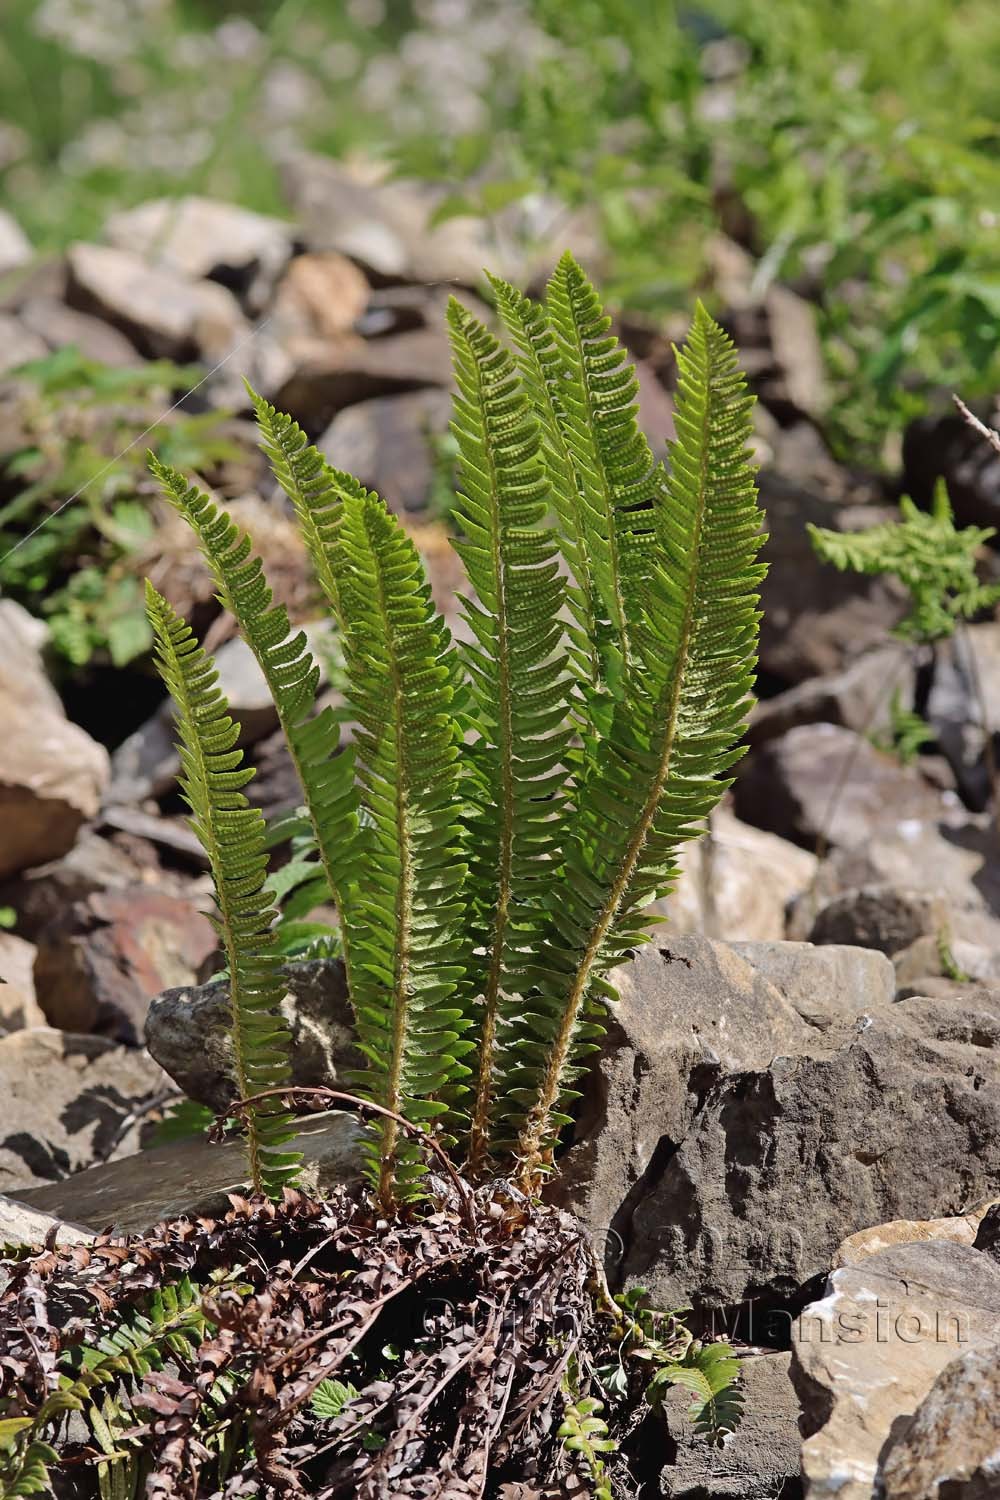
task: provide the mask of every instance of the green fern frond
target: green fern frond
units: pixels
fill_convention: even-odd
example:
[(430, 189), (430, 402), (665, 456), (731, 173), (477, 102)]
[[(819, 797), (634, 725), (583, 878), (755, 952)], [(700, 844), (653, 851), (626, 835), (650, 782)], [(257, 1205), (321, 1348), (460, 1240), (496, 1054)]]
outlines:
[(613, 1500), (602, 1455), (617, 1451), (618, 1445), (610, 1436), (608, 1427), (603, 1415), (603, 1403), (594, 1398), (575, 1396), (567, 1383), (564, 1387), (565, 1403), (564, 1417), (556, 1433), (566, 1451), (580, 1456), (594, 1485), (593, 1500)]
[(971, 526), (957, 530), (945, 484), (939, 480), (931, 513), (921, 511), (907, 496), (900, 499), (901, 521), (886, 523), (855, 532), (840, 532), (807, 524), (816, 555), (841, 570), (876, 576), (885, 574), (897, 577), (911, 595), (911, 610), (895, 631), (905, 639), (930, 642), (951, 636), (958, 618), (968, 618), (1000, 601), (1000, 584), (981, 585), (976, 575), (976, 554), (995, 533), (995, 528)]
[[(230, 610), (259, 665), (269, 688), (302, 790), (325, 883), (341, 914), (344, 958), (349, 980), (351, 971), (350, 924), (345, 915), (350, 899), (357, 820), (352, 751), (339, 752), (339, 727), (331, 707), (314, 714), (320, 670), (309, 651), (304, 631), (291, 632), (285, 605), (274, 605), (261, 561), (247, 535), (239, 530), (229, 515), (195, 486), (189, 486), (181, 474), (151, 458), (151, 469), (161, 483), (167, 499), (190, 524), (215, 579), (221, 602)], [(326, 898), (322, 881), (307, 888), (312, 908)], [(298, 482), (301, 494), (313, 494), (301, 473)]]
[(511, 356), (485, 328), (453, 299), (448, 312), (458, 390), (453, 427), (459, 446), (461, 491), (456, 515), (465, 537), (455, 542), (477, 599), (461, 600), (474, 639), (462, 652), (470, 677), (478, 738), (472, 750), (474, 769), (464, 788), (469, 800), (471, 898), (474, 906), (473, 925), (482, 932), (485, 952), (475, 1101), (470, 1128), (469, 1162), (477, 1170), (485, 1160), (495, 1087), (495, 1069), (526, 964), (540, 937), (548, 891), (558, 855), (561, 794), (569, 745), (567, 689), (559, 616), (564, 596), (554, 535), (543, 528), (547, 490), (537, 426)]
[(348, 628), (341, 601), (337, 562), (337, 532), (343, 512), (344, 483), (351, 493), (357, 495), (361, 489), (356, 481), (333, 470), (319, 450), (310, 444), (304, 431), (287, 415), (279, 412), (247, 383), (247, 390), (254, 407), (262, 446), (269, 459), (275, 477), (292, 504), (317, 580), (343, 636)]
[[(568, 251), (561, 259), (547, 287), (546, 307), (564, 371), (558, 401), (553, 407), (576, 471), (580, 502), (579, 512), (594, 594), (602, 601), (597, 642), (605, 662), (604, 676), (614, 689), (633, 665), (636, 652), (634, 633), (641, 611), (642, 582), (648, 571), (648, 553), (653, 540), (653, 509), (662, 501), (664, 476), (638, 426), (638, 382), (632, 365), (610, 330), (611, 322), (590, 282)], [(574, 545), (572, 537), (565, 544), (570, 565)]]
[(735, 1431), (742, 1417), (744, 1398), (739, 1361), (728, 1344), (718, 1342), (705, 1345), (693, 1345), (684, 1361), (664, 1364), (657, 1370), (646, 1391), (647, 1400), (654, 1406), (658, 1404), (667, 1386), (682, 1387), (694, 1397), (688, 1412), (698, 1435), (716, 1444), (728, 1433)]
[(571, 644), (570, 658), (579, 682), (586, 691), (599, 688), (604, 673), (598, 644), (598, 622), (603, 617), (602, 602), (596, 590), (590, 544), (576, 468), (565, 434), (566, 417), (563, 408), (564, 365), (545, 306), (529, 298), (498, 277), (490, 276), (497, 311), (513, 344), (526, 391), (539, 424), (543, 456), (553, 509), (559, 521), (559, 542), (574, 580), (565, 593), (574, 620), (568, 631)]
[(678, 352), (679, 386), (667, 498), (656, 509), (656, 547), (646, 552), (646, 577), (637, 587), (640, 612), (632, 647), (641, 668), (631, 676), (627, 698), (617, 706), (611, 732), (587, 758), (561, 884), (552, 907), (552, 930), (533, 975), (537, 989), (525, 1008), (517, 1044), (522, 1066), (508, 1094), (512, 1115), (520, 1121), (519, 1153), (524, 1179), (531, 1183), (548, 1158), (582, 1061), (602, 1032), (602, 1001), (615, 996), (604, 975), (646, 938), (645, 908), (675, 880), (677, 852), (684, 841), (696, 836), (727, 785), (726, 774), (742, 752), (738, 747), (752, 684), (758, 623), (756, 588), (764, 572), (755, 559), (763, 540), (748, 450), (750, 405), (731, 342), (699, 304), (687, 344)]
[[(191, 824), (208, 856), (219, 914), (214, 920), (227, 958), (236, 1081), (242, 1098), (288, 1082), (288, 1031), (279, 1009), (283, 995), (272, 926), (276, 915), (265, 893), (266, 861), (263, 814), (250, 806), (242, 790), (253, 777), (253, 769), (242, 767), (243, 754), (236, 746), (240, 727), (230, 717), (214, 664), (164, 598), (147, 582), (147, 609), (156, 640), (157, 664), (175, 703), (182, 768), (180, 787), (192, 814)], [(281, 1150), (294, 1132), (290, 1116), (274, 1101), (267, 1101), (247, 1112), (247, 1146), (253, 1189), (275, 1195), (294, 1176), (298, 1158)]]
[[(410, 540), (376, 495), (348, 496), (338, 538), (346, 563), (342, 587), (351, 628), (347, 644), (348, 697), (357, 725), (357, 773), (364, 827), (361, 836), (362, 875), (353, 907), (353, 996), (359, 1043), (368, 1065), (358, 1084), (371, 1099), (417, 1123), (428, 1123), (448, 1109), (439, 1095), (470, 1071), (459, 1060), (473, 1045), (462, 1037), (469, 1020), (453, 1002), (464, 973), (465, 944), (462, 933), (466, 873), (457, 805), (460, 732), (454, 715), (455, 673), (449, 634), (433, 607), (420, 561)], [(420, 1151), (392, 1120), (374, 1126), (368, 1165), (383, 1205), (418, 1196), (425, 1167)]]
[[(23, 1424), (24, 1418), (0, 1420), (0, 1500), (19, 1500), (26, 1496), (52, 1493), (49, 1466), (58, 1462), (58, 1453), (47, 1443), (36, 1438), (25, 1445), (14, 1444), (14, 1434), (10, 1430), (14, 1424)], [(26, 1420), (31, 1426), (31, 1419)]]

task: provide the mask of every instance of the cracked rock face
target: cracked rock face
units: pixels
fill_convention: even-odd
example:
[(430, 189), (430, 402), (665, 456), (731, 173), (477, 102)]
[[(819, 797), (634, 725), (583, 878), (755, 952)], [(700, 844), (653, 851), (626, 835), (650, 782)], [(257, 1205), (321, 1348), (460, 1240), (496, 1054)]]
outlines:
[(773, 1304), (794, 1295), (810, 1279), (826, 1273), (841, 1241), (872, 1224), (959, 1213), (1000, 1190), (1000, 997), (977, 990), (967, 999), (892, 1001), (893, 972), (888, 958), (871, 950), (797, 945), (744, 944), (742, 957), (722, 945), (691, 937), (671, 944), (669, 961), (651, 944), (623, 979), (605, 1053), (586, 1086), (577, 1138), (567, 1153), (559, 1199), (581, 1216), (605, 1256), (610, 1280), (646, 1285), (658, 1306), (730, 1307), (760, 1296)]
[[(188, 1097), (217, 1111), (236, 1096), (228, 987), (224, 980), (203, 985), (166, 990), (152, 1001), (146, 1023), (146, 1043), (150, 1052)], [(283, 970), (288, 987), (281, 1007), (291, 1030), (292, 1080), (300, 1086), (343, 1086), (346, 1070), (359, 1067), (362, 1061), (353, 1044), (353, 1031), (343, 967), (338, 959), (290, 964)]]

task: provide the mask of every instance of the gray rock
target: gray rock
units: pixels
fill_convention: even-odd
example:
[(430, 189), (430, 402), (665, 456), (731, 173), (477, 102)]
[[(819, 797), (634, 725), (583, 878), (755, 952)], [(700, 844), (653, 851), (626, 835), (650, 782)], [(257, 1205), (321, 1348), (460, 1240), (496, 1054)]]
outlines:
[[(110, 805), (130, 804), (161, 796), (173, 787), (180, 767), (171, 701), (166, 699), (146, 723), (126, 738), (112, 754), (110, 784), (105, 801)], [(241, 724), (240, 745), (245, 748), (255, 745), (278, 727), (278, 715), (264, 676), (251, 650), (242, 637), (234, 635), (214, 653), (221, 687), (227, 698), (232, 716)], [(326, 681), (326, 661), (321, 645), (333, 628), (329, 620), (319, 620), (302, 627), (320, 670), (320, 684)]]
[[(779, 940), (786, 935), (786, 909), (812, 887), (817, 865), (816, 855), (736, 818), (725, 804), (714, 812), (707, 832), (702, 838), (686, 843), (678, 855), (679, 877), (674, 889), (662, 905), (673, 933), (696, 933), (731, 940)], [(767, 870), (767, 879), (761, 879), (761, 870)]]
[(847, 891), (824, 906), (814, 920), (810, 936), (812, 943), (850, 944), (877, 950), (891, 957), (923, 937), (934, 940), (951, 929), (948, 906), (941, 898), (927, 892), (885, 885), (872, 885)]
[(784, 995), (809, 1024), (825, 1029), (832, 1019), (848, 1020), (894, 1000), (896, 979), (893, 965), (884, 955), (868, 947), (837, 944), (821, 947), (810, 942), (733, 942), (734, 950), (763, 977)]
[(956, 1214), (965, 1204), (995, 1196), (1000, 1185), (1000, 1002), (982, 992), (979, 1006), (924, 998), (875, 1007), (855, 1021), (855, 1034), (827, 1054), (777, 1056), (768, 1068), (728, 1077), (710, 1089), (682, 1144), (650, 1173), (628, 1228), (624, 1270), (627, 1280), (647, 1285), (659, 1305), (683, 1305), (694, 1299), (714, 1305), (736, 1304), (758, 1295), (785, 1296), (827, 1268), (838, 1243), (861, 1228), (894, 1219)]
[[(893, 967), (883, 955), (855, 948), (817, 948), (805, 943), (758, 942), (731, 946), (698, 937), (671, 938), (669, 944), (650, 944), (615, 977), (622, 997), (611, 1013), (602, 1053), (584, 1084), (574, 1141), (563, 1157), (551, 1193), (584, 1221), (602, 1254), (611, 1280), (628, 1273), (636, 1241), (636, 1228), (675, 1161), (702, 1129), (702, 1114), (729, 1080), (767, 1080), (795, 1059), (834, 1058), (851, 1045), (870, 1016), (892, 1006), (894, 987)], [(652, 1246), (641, 1274), (658, 1274), (674, 1253), (675, 1224), (664, 1246)], [(731, 1169), (719, 1166), (721, 1182), (698, 1186), (707, 1194), (725, 1194), (732, 1182)], [(713, 1253), (712, 1235), (707, 1232), (696, 1274), (703, 1275)], [(694, 1279), (681, 1296), (701, 1295), (703, 1283)], [(660, 1199), (648, 1212), (655, 1229)]]
[(955, 1359), (939, 1374), (900, 1437), (890, 1436), (890, 1447), (882, 1465), (881, 1480), (884, 1500), (990, 1500), (1000, 1489), (1000, 1344), (972, 1350)]
[[(761, 628), (760, 659), (763, 671), (787, 686), (842, 670), (848, 662), (873, 647), (881, 646), (904, 612), (906, 597), (885, 581), (844, 573), (820, 562), (812, 550), (805, 522), (838, 529), (862, 523), (862, 519), (817, 491), (796, 472), (787, 475), (765, 470), (759, 477), (761, 503), (765, 512), (764, 528), (769, 536), (762, 556), (770, 568), (760, 590), (764, 612)], [(876, 522), (896, 512), (881, 513), (872, 505), (864, 518)]]
[(435, 386), (450, 387), (452, 378), (450, 350), (442, 327), (421, 329), (375, 340), (345, 340), (339, 343), (316, 343), (298, 360), (296, 370), (283, 382), (273, 398), (278, 409), (289, 413), (310, 432), (321, 432), (341, 409), (363, 400)]
[(77, 243), (68, 252), (69, 281), (67, 295), (71, 306), (100, 316), (124, 333), (144, 355), (179, 360), (205, 359), (214, 363), (229, 355), (249, 334), (249, 326), (231, 292), (215, 282), (192, 280), (177, 272), (152, 266), (131, 251)]
[[(822, 1300), (807, 1307), (793, 1323), (791, 1375), (803, 1405), (802, 1469), (807, 1495), (836, 1495), (839, 1500), (872, 1500), (873, 1492), (896, 1500), (953, 1495), (984, 1500), (996, 1487), (964, 1488), (963, 1459), (975, 1461), (987, 1450), (994, 1402), (984, 1402), (977, 1422), (968, 1393), (972, 1366), (948, 1376), (915, 1431), (912, 1421), (937, 1380), (956, 1358), (979, 1352), (995, 1371), (1000, 1327), (1000, 1267), (975, 1250), (959, 1243), (929, 1242), (894, 1246), (832, 1273)], [(951, 1469), (962, 1482), (954, 1488), (905, 1489), (908, 1463), (924, 1464), (935, 1451), (942, 1481)], [(954, 1421), (954, 1444), (943, 1435), (948, 1411)], [(893, 1448), (899, 1443), (899, 1457), (893, 1462)]]
[[(224, 980), (205, 985), (166, 991), (151, 1002), (146, 1025), (146, 1043), (151, 1054), (189, 1097), (218, 1111), (236, 1095), (228, 988)], [(284, 971), (288, 990), (281, 1006), (292, 1033), (292, 1078), (297, 1085), (344, 1086), (345, 1072), (360, 1065), (361, 1060), (354, 1048), (354, 1033), (343, 967), (339, 959), (291, 964)]]
[(5, 210), (0, 209), (0, 275), (29, 263), (34, 255), (31, 243), (13, 216)]
[(20, 318), (0, 312), (0, 375), (15, 371), (25, 364), (43, 357), (48, 353), (47, 345), (34, 333), (24, 325)]
[(63, 1178), (97, 1162), (136, 1151), (150, 1108), (174, 1092), (161, 1069), (144, 1052), (115, 1045), (102, 1037), (75, 1035), (44, 1027), (13, 1032), (0, 1038), (0, 1099), (4, 1100), (0, 1128), (0, 1191), (11, 1192)]
[(409, 182), (377, 180), (372, 171), (306, 153), (296, 153), (282, 164), (283, 185), (311, 251), (335, 250), (356, 261), (380, 279), (422, 282), (453, 282), (476, 287), (485, 265), (496, 265), (496, 255), (480, 219), (455, 218), (435, 228), (429, 228), (429, 218), (441, 194)]
[[(216, 1145), (204, 1139), (170, 1143), (82, 1172), (65, 1181), (19, 1194), (17, 1198), (32, 1207), (98, 1230), (112, 1225), (118, 1233), (142, 1234), (163, 1219), (189, 1215), (218, 1215), (227, 1211), (229, 1193), (245, 1192), (248, 1183), (246, 1153), (240, 1140)], [(303, 1155), (301, 1186), (305, 1191), (322, 1194), (336, 1185), (355, 1181), (360, 1174), (359, 1123), (354, 1115), (330, 1111), (305, 1119), (287, 1149)]]
[[(946, 928), (936, 934), (919, 937), (907, 947), (893, 954), (898, 993), (926, 994), (933, 992), (919, 987), (931, 979), (955, 982), (955, 973), (945, 974), (946, 967), (942, 960), (941, 936), (948, 937)], [(955, 968), (964, 978), (960, 983), (967, 989), (969, 984), (995, 988), (1000, 987), (1000, 952), (958, 938), (947, 943), (947, 950)]]
[(54, 351), (72, 345), (85, 357), (105, 365), (122, 368), (136, 365), (141, 362), (137, 351), (129, 339), (106, 321), (68, 306), (54, 297), (36, 296), (25, 301), (18, 314), (21, 324)]
[(676, 1445), (676, 1457), (661, 1473), (661, 1494), (675, 1500), (771, 1500), (787, 1494), (799, 1475), (800, 1436), (798, 1429), (799, 1401), (789, 1376), (790, 1353), (772, 1353), (743, 1358), (739, 1364), (745, 1397), (744, 1414), (737, 1430), (717, 1448), (695, 1433), (687, 1411), (691, 1404), (690, 1393), (674, 1387), (663, 1402), (663, 1416), (671, 1442)]
[(376, 490), (394, 510), (419, 513), (426, 507), (434, 473), (433, 439), (447, 433), (451, 412), (451, 395), (445, 390), (426, 389), (359, 402), (339, 411), (317, 444), (334, 465), (356, 476), (366, 487)]
[(0, 722), (5, 728), (0, 744), (0, 821), (4, 830), (0, 850), (0, 879), (53, 858), (69, 849), (83, 821), (95, 815), (109, 775), (108, 753), (82, 730), (69, 722), (47, 677), (23, 611), (11, 601), (0, 601)]
[(694, 1123), (704, 1097), (719, 1079), (767, 1068), (776, 1052), (800, 1053), (809, 1047), (813, 1034), (791, 1003), (727, 945), (696, 936), (672, 937), (648, 945), (614, 976), (621, 998), (609, 1014), (607, 1034), (593, 1071), (583, 1085), (574, 1142), (562, 1159), (551, 1191), (556, 1199), (579, 1216), (606, 1257), (609, 1278), (620, 1272), (619, 1260), (633, 1204), (640, 1203)]
[(64, 1222), (59, 1219), (6, 1196), (0, 1195), (0, 1247), (29, 1245), (41, 1247), (50, 1236), (54, 1236), (54, 1243), (61, 1246), (86, 1243), (93, 1238), (92, 1232), (81, 1227)]
[(880, 830), (910, 823), (932, 822), (945, 812), (941, 796), (929, 787), (913, 767), (905, 767), (850, 730), (829, 723), (804, 724), (754, 749), (733, 788), (736, 816), (811, 848), (822, 835), (830, 846), (852, 849), (867, 846), (882, 834)]
[(113, 752), (111, 758), (111, 776), (106, 798), (109, 804), (134, 804), (162, 796), (175, 785), (179, 764), (176, 743), (177, 736), (170, 705), (166, 704), (123, 741)]
[(952, 640), (939, 642), (935, 650), (933, 675), (925, 715), (935, 732), (937, 743), (953, 771), (962, 800), (974, 811), (982, 811), (989, 803), (992, 792), (985, 749), (984, 712), (990, 733), (995, 737), (1000, 726), (995, 705), (1000, 688), (1000, 622), (989, 620), (965, 626)]
[(840, 725), (863, 735), (888, 731), (892, 686), (899, 690), (902, 703), (912, 702), (916, 674), (913, 652), (901, 643), (892, 642), (866, 651), (842, 670), (825, 676), (812, 677), (773, 697), (757, 701), (751, 715), (747, 738), (752, 746), (776, 738), (799, 725), (823, 722)]
[(143, 257), (155, 264), (192, 279), (213, 278), (240, 295), (254, 313), (261, 310), (290, 259), (293, 243), (293, 227), (280, 220), (226, 202), (191, 195), (181, 198), (156, 199), (113, 215), (105, 225), (104, 236), (114, 247)]

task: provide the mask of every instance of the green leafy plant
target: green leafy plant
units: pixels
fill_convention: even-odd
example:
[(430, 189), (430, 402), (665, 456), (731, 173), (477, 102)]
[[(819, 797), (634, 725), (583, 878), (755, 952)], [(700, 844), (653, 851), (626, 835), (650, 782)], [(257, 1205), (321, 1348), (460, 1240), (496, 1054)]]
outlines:
[[(605, 1494), (611, 1440), (598, 1398), (579, 1387), (580, 1353), (609, 1319), (620, 1371), (652, 1365), (648, 1399), (675, 1383), (690, 1389), (705, 1434), (729, 1431), (740, 1404), (729, 1349), (698, 1344), (674, 1315), (650, 1313), (638, 1294), (594, 1300), (598, 1271), (576, 1225), (536, 1202), (589, 1056), (598, 1046), (615, 970), (648, 935), (647, 905), (671, 887), (682, 842), (697, 835), (736, 758), (754, 662), (760, 521), (747, 451), (749, 405), (730, 342), (700, 306), (678, 363), (677, 432), (666, 471), (637, 430), (635, 377), (582, 270), (565, 256), (540, 307), (493, 283), (513, 352), (457, 302), (449, 310), (457, 383), (454, 430), (461, 460), (457, 547), (468, 569), (467, 643), (457, 647), (433, 605), (416, 550), (382, 500), (330, 466), (289, 419), (255, 397), (263, 444), (298, 516), (319, 582), (341, 633), (353, 745), (341, 746), (338, 717), (315, 709), (319, 674), (303, 636), (272, 601), (261, 560), (225, 512), (172, 468), (153, 462), (167, 498), (192, 525), (220, 589), (269, 682), (302, 784), (305, 825), (314, 899), (334, 899), (356, 1023), (370, 1199), (323, 1206), (286, 1191), (281, 1204), (237, 1200), (224, 1225), (166, 1226), (118, 1269), (203, 1264), (238, 1278), (232, 1251), (252, 1239), (256, 1302), (175, 1281), (106, 1327), (96, 1342), (66, 1346), (67, 1375), (28, 1415), (15, 1403), (0, 1495), (43, 1479), (53, 1451), (45, 1445), (58, 1412), (83, 1409), (95, 1439), (101, 1500), (128, 1500), (150, 1463), (162, 1494), (204, 1450), (276, 1482), (273, 1435), (306, 1405), (356, 1465), (397, 1463), (416, 1429), (386, 1421), (386, 1390), (425, 1380), (424, 1411), (454, 1377), (485, 1379), (503, 1340), (507, 1404), (516, 1377), (527, 1442), (538, 1405), (532, 1369), (550, 1396), (566, 1391), (554, 1429)], [(251, 1184), (276, 1199), (295, 1177), (287, 1036), (279, 1007), (281, 954), (263, 818), (244, 796), (250, 776), (213, 662), (151, 584), (146, 599), (159, 668), (175, 703), (183, 793), (210, 864), (231, 1000), (236, 1094), (227, 1113), (244, 1124)], [(392, 1333), (362, 1358), (361, 1339), (395, 1297), (424, 1279), (439, 1257), (449, 1288), (471, 1279), (467, 1313), (442, 1351), (430, 1330), (400, 1356)], [(477, 1330), (472, 1314), (503, 1263), (503, 1296), (550, 1309)], [(256, 1403), (275, 1386), (272, 1340), (281, 1350), (287, 1393), (245, 1425), (233, 1410), (244, 1380)], [(301, 1338), (306, 1311), (328, 1323), (346, 1291), (358, 1329), (346, 1339)], [(25, 1310), (13, 1283), (5, 1299), (18, 1329)], [(427, 1179), (428, 1154), (445, 1166), (451, 1185)], [(610, 1369), (596, 1375), (613, 1401), (622, 1383)], [(14, 1263), (30, 1281), (43, 1273), (31, 1258)], [(377, 1242), (380, 1272), (360, 1273)], [(30, 1372), (33, 1336), (17, 1334)], [(166, 1350), (184, 1379), (159, 1369)], [(152, 1415), (129, 1427), (128, 1404)], [(219, 1386), (219, 1413), (205, 1400)]]
[[(118, 667), (147, 651), (153, 642), (141, 582), (142, 562), (156, 531), (156, 485), (151, 481), (136, 433), (198, 379), (198, 372), (163, 360), (122, 368), (101, 365), (70, 346), (22, 367), (18, 373), (17, 424), (23, 445), (3, 460), (0, 478), (0, 591), (45, 614), (55, 652), (76, 667), (103, 653)], [(171, 412), (156, 424), (157, 451), (165, 462), (209, 470), (238, 453), (219, 413)]]
[(934, 732), (923, 716), (903, 703), (900, 692), (897, 687), (891, 694), (889, 704), (889, 723), (887, 733), (871, 735), (872, 742), (876, 747), (896, 754), (901, 764), (907, 766), (915, 763), (924, 747), (934, 739)]
[[(727, 783), (750, 690), (757, 625), (759, 518), (746, 451), (749, 405), (729, 341), (700, 307), (679, 362), (678, 417), (668, 476), (637, 429), (635, 376), (586, 277), (566, 255), (540, 306), (493, 282), (514, 354), (457, 302), (448, 310), (457, 381), (454, 429), (461, 455), (457, 545), (474, 592), (462, 601), (471, 640), (459, 649), (433, 607), (416, 551), (382, 501), (323, 460), (292, 422), (255, 397), (264, 447), (296, 511), (318, 579), (342, 634), (350, 712), (359, 727), (352, 750), (338, 754), (338, 726), (330, 713), (312, 716), (318, 673), (304, 642), (272, 602), (261, 561), (227, 515), (174, 471), (156, 465), (166, 496), (191, 523), (220, 588), (269, 683), (300, 776), (325, 890), (338, 906), (344, 959), (366, 1068), (357, 1084), (363, 1095), (408, 1121), (438, 1126), (475, 1175), (505, 1169), (533, 1189), (549, 1169), (580, 1071), (599, 1042), (612, 971), (646, 936), (646, 907), (671, 885), (680, 844), (696, 834)], [(242, 799), (236, 732), (194, 642), (153, 593), (150, 612), (170, 690), (181, 696), (186, 788), (200, 836), (215, 839), (212, 796)], [(273, 941), (263, 900), (264, 864), (257, 824), (232, 840), (242, 862), (213, 859), (231, 975), (245, 939), (224, 909), (230, 879), (255, 944)], [(384, 1208), (422, 1195), (423, 1155), (389, 1115), (370, 1130), (369, 1171)], [(270, 1068), (277, 1064), (274, 994), (252, 990)], [(234, 800), (225, 818), (252, 819)]]
[(911, 609), (895, 630), (901, 638), (929, 644), (951, 636), (959, 620), (972, 616), (1000, 601), (1000, 584), (981, 585), (976, 574), (976, 558), (985, 543), (995, 534), (995, 528), (970, 526), (957, 530), (945, 483), (939, 480), (931, 512), (923, 512), (905, 495), (900, 501), (901, 520), (854, 532), (842, 532), (806, 525), (816, 554), (842, 571), (895, 576), (910, 593)]
[[(902, 519), (852, 533), (807, 526), (816, 555), (840, 569), (873, 576), (888, 575), (900, 580), (910, 596), (910, 609), (893, 633), (912, 644), (928, 646), (933, 654), (941, 641), (950, 638), (966, 619), (996, 604), (1000, 597), (1000, 584), (980, 584), (976, 570), (977, 555), (996, 529), (971, 526), (958, 530), (944, 482), (938, 481), (931, 512), (920, 511), (908, 496), (900, 500)], [(900, 704), (896, 694), (892, 730), (895, 743), (912, 756), (930, 735), (919, 716)], [(965, 637), (984, 736), (987, 765), (998, 817), (1000, 813), (997, 772), (988, 719), (971, 640)], [(841, 794), (854, 765), (855, 751), (850, 751), (835, 787), (817, 852), (825, 853), (829, 832)]]

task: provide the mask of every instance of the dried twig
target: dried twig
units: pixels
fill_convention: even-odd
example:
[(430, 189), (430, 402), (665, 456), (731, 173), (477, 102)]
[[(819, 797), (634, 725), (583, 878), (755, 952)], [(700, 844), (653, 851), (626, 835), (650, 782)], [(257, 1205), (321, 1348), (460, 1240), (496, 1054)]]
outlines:
[(973, 414), (957, 394), (953, 394), (952, 399), (955, 406), (968, 426), (988, 442), (995, 452), (1000, 453), (1000, 431), (985, 424)]

